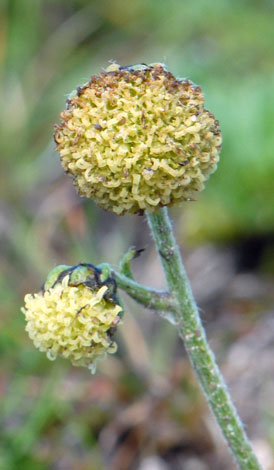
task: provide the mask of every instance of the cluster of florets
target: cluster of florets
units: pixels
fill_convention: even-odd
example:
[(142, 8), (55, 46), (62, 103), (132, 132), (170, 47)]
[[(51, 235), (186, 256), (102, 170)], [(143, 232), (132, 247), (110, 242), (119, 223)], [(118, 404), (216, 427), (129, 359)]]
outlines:
[(55, 138), (62, 163), (66, 171), (72, 175), (80, 195), (96, 200), (99, 206), (121, 215), (127, 212), (134, 213), (141, 213), (145, 210), (152, 212), (163, 206), (167, 206), (193, 198), (197, 192), (202, 190), (209, 175), (216, 169), (221, 143), (221, 136), (218, 123), (210, 112), (204, 108), (204, 98), (200, 88), (187, 79), (177, 79), (160, 64), (145, 66), (122, 67), (113, 63), (105, 73), (91, 77), (90, 82), (77, 89), (77, 93), (67, 101), (67, 109), (61, 113), (62, 123), (56, 126)]
[(113, 295), (112, 286), (109, 282), (105, 284), (94, 282), (94, 270), (90, 264), (88, 268), (82, 266), (65, 269), (63, 267), (55, 269), (50, 274), (45, 286), (39, 293), (25, 295), (25, 306), (22, 310), (27, 321), (26, 330), (38, 349), (47, 353), (48, 358), (54, 360), (58, 356), (70, 359), (73, 365), (94, 368), (96, 360), (107, 353), (114, 353), (118, 347), (112, 338), (112, 336), (119, 322), (122, 309)]
[[(95, 199), (98, 205), (117, 214), (152, 212), (163, 206), (170, 206), (177, 202), (188, 200), (204, 188), (204, 183), (216, 168), (221, 146), (221, 135), (218, 122), (210, 112), (204, 108), (204, 98), (200, 88), (187, 79), (177, 79), (161, 64), (157, 64), (123, 67), (113, 63), (104, 73), (91, 77), (90, 81), (71, 95), (67, 102), (67, 109), (61, 113), (62, 123), (56, 126), (55, 139), (64, 169), (73, 176), (74, 182), (81, 196)], [(49, 359), (54, 359), (58, 356), (69, 358), (74, 365), (86, 366), (93, 369), (98, 358), (116, 351), (117, 346), (112, 337), (121, 316), (122, 309), (117, 300), (115, 280), (110, 277), (105, 278), (99, 268), (86, 264), (72, 267), (60, 266), (51, 271), (43, 288), (38, 294), (26, 294), (24, 312), (27, 323), (26, 329), (38, 350), (46, 352)]]

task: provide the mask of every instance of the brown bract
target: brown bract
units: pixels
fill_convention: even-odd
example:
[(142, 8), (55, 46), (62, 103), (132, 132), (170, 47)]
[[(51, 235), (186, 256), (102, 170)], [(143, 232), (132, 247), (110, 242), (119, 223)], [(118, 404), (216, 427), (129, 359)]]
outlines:
[(153, 212), (160, 207), (191, 199), (204, 188), (204, 183), (215, 169), (218, 161), (221, 144), (221, 136), (218, 123), (210, 112), (204, 108), (204, 99), (200, 88), (187, 79), (177, 79), (160, 64), (145, 66), (122, 67), (113, 63), (105, 73), (91, 77), (90, 82), (77, 89), (77, 93), (67, 101), (67, 109), (61, 113), (62, 124), (56, 125), (55, 139), (64, 169), (73, 176), (74, 182), (81, 196), (95, 199), (98, 205), (117, 214)]

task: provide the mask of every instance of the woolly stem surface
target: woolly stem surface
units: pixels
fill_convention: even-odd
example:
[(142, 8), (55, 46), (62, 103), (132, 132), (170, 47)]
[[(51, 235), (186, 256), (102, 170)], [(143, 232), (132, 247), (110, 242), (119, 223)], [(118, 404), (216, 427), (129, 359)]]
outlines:
[(116, 281), (118, 287), (126, 291), (128, 295), (135, 299), (139, 303), (150, 309), (155, 310), (159, 312), (170, 312), (171, 317), (174, 317), (175, 303), (171, 297), (168, 292), (164, 291), (156, 290), (149, 288), (140, 284), (131, 278), (119, 272), (113, 271), (112, 274)]
[(240, 469), (245, 470), (263, 470), (255, 455), (233, 403), (221, 373), (216, 363), (214, 355), (207, 341), (205, 332), (201, 322), (199, 312), (184, 268), (179, 250), (173, 232), (167, 209), (163, 208), (156, 213), (147, 213), (147, 218), (165, 274), (171, 297), (176, 301), (175, 311), (176, 325), (179, 334), (183, 340), (188, 355), (204, 394), (216, 419), (219, 424), (225, 439), (233, 454)]

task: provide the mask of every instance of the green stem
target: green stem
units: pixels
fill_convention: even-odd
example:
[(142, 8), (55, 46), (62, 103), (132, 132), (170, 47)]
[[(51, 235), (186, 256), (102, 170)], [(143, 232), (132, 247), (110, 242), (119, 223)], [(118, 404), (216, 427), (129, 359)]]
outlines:
[(112, 275), (115, 279), (118, 287), (124, 290), (134, 299), (141, 304), (148, 308), (156, 310), (160, 312), (168, 312), (172, 315), (175, 309), (175, 303), (167, 291), (163, 291), (150, 289), (150, 288), (143, 286), (132, 279), (119, 272), (113, 271)]
[(147, 214), (148, 223), (151, 229), (165, 274), (171, 297), (177, 300), (177, 305), (175, 315), (177, 320), (176, 324), (179, 334), (182, 338), (187, 352), (205, 396), (221, 428), (226, 441), (230, 448), (241, 470), (263, 470), (258, 462), (233, 403), (221, 373), (215, 361), (215, 357), (209, 346), (200, 318), (199, 313), (181, 258), (178, 246), (173, 235), (171, 223), (166, 209), (161, 209), (158, 213)]

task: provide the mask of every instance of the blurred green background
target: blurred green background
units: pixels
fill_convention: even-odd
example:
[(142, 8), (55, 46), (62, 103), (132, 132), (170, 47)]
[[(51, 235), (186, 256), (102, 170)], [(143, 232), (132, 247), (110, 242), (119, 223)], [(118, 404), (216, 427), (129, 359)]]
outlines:
[[(120, 218), (97, 209), (93, 202), (81, 200), (75, 193), (71, 180), (64, 176), (52, 140), (53, 127), (71, 90), (87, 81), (91, 74), (100, 73), (112, 59), (123, 65), (145, 62), (164, 62), (176, 76), (189, 78), (202, 87), (206, 98), (206, 105), (220, 121), (224, 141), (220, 164), (198, 201), (173, 210), (177, 236), (183, 244), (185, 258), (210, 339), (231, 380), (232, 391), (238, 372), (228, 363), (234, 347), (243, 341), (249, 352), (255, 348), (250, 338), (258, 338), (268, 321), (273, 303), (274, 225), (274, 0), (132, 0), (0, 0), (0, 139), (1, 161), (0, 188), (0, 294), (1, 298), (0, 337), (1, 370), (0, 374), (1, 416), (0, 469), (112, 470), (213, 470), (234, 468), (212, 421), (190, 370), (181, 345), (172, 327), (128, 301), (128, 313), (118, 338), (120, 353), (101, 364), (97, 376), (91, 376), (87, 370), (74, 369), (63, 360), (52, 363), (34, 349), (24, 330), (24, 319), (20, 311), (25, 293), (38, 291), (49, 270), (57, 264), (98, 263), (109, 260), (116, 267), (121, 256), (131, 244), (146, 249), (146, 254), (135, 262), (136, 276), (151, 285), (163, 287), (163, 280), (144, 220), (137, 217)], [(264, 379), (273, 373), (274, 361), (270, 362), (262, 377), (256, 370), (246, 386), (255, 390), (247, 407), (241, 409), (257, 450), (268, 469), (274, 469), (274, 400), (265, 402)], [(261, 333), (260, 342), (265, 353), (272, 340)], [(235, 388), (235, 399), (243, 391)]]

